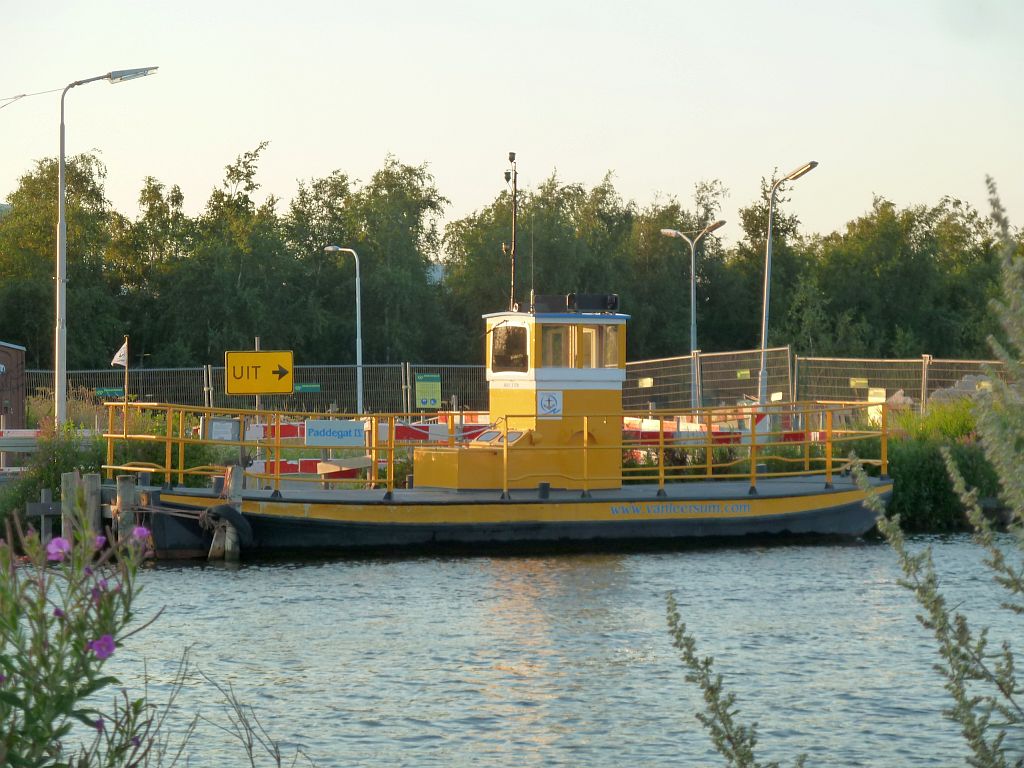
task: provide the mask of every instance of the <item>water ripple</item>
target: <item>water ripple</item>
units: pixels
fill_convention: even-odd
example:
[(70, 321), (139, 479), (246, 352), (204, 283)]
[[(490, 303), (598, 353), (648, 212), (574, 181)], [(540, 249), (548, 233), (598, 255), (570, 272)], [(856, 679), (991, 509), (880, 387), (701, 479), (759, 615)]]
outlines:
[[(141, 573), (140, 616), (166, 606), (166, 615), (117, 653), (113, 672), (137, 686), (145, 661), (154, 697), (166, 695), (183, 647), (192, 646), (193, 662), (212, 679), (233, 689), (284, 747), (301, 748), (321, 766), (692, 766), (721, 765), (694, 715), (702, 706), (699, 692), (687, 683), (666, 629), (665, 595), (673, 591), (701, 654), (712, 654), (746, 722), (758, 721), (762, 759), (784, 762), (805, 751), (813, 764), (836, 766), (940, 766), (963, 761), (957, 728), (940, 717), (945, 701), (930, 639), (917, 623), (911, 596), (897, 584), (896, 558), (882, 545), (730, 549), (630, 555), (610, 554), (512, 558), (369, 559), (244, 565), (236, 570), (209, 566), (158, 566)], [(984, 597), (991, 588), (968, 541), (960, 536), (915, 541), (915, 546), (933, 545), (951, 601), (979, 608), (979, 620), (1009, 633), (1004, 617)], [(242, 749), (212, 723), (202, 722), (188, 757), (192, 766), (238, 765)], [(217, 724), (227, 724), (225, 707), (209, 682), (191, 678), (180, 696), (180, 720), (195, 711)]]

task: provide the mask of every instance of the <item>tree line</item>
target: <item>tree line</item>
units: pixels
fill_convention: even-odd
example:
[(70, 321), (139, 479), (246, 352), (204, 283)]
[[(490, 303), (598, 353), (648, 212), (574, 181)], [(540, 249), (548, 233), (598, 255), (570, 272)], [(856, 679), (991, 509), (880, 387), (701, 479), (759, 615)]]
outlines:
[[(360, 257), (364, 362), (482, 363), (481, 314), (508, 308), (509, 264), (503, 245), (511, 240), (511, 194), (503, 188), (488, 205), (442, 226), (447, 202), (426, 165), (412, 166), (391, 157), (364, 183), (341, 171), (300, 183), (293, 201), (259, 196), (258, 168), (265, 142), (226, 166), (224, 178), (196, 217), (187, 214), (181, 189), (147, 176), (139, 196), (140, 212), (133, 220), (115, 211), (104, 194), (105, 167), (94, 154), (77, 155), (67, 162), (68, 368), (105, 368), (125, 333), (131, 336), (131, 367), (182, 367), (221, 362), (225, 349), (249, 349), (258, 335), (264, 349), (293, 349), (300, 364), (354, 363), (354, 267), (347, 255), (323, 252), (328, 243), (356, 249)], [(840, 233), (804, 234), (784, 195), (776, 198), (769, 345), (789, 345), (803, 355), (986, 357), (986, 339), (998, 326), (988, 304), (999, 291), (997, 233), (992, 221), (952, 196), (902, 209), (881, 196)], [(690, 255), (686, 244), (659, 235), (662, 227), (694, 232), (718, 218), (727, 191), (719, 181), (700, 182), (687, 206), (674, 197), (641, 206), (616, 192), (611, 174), (591, 188), (552, 177), (518, 195), (517, 300), (526, 307), (531, 285), (538, 293), (615, 292), (630, 320), (630, 360), (688, 354)], [(22, 177), (0, 214), (0, 339), (26, 346), (28, 368), (50, 368), (53, 356), (57, 160), (44, 158)], [(753, 348), (759, 345), (765, 244), (771, 178), (762, 180), (761, 196), (740, 211), (740, 238), (728, 249), (713, 235), (699, 242), (697, 260), (698, 345), (705, 352)]]

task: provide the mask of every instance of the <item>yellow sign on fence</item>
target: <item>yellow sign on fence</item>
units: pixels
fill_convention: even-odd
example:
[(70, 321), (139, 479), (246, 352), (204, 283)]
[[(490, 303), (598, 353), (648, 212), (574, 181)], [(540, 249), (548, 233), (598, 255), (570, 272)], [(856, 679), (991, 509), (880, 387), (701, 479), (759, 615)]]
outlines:
[(229, 351), (225, 353), (225, 390), (228, 395), (292, 394), (294, 387), (293, 351), (287, 351)]

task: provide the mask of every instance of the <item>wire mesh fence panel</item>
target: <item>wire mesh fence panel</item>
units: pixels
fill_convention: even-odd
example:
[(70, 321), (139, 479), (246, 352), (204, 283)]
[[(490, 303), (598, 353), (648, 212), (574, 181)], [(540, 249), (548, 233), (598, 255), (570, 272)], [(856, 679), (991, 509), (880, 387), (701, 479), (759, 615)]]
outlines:
[[(270, 410), (306, 411), (324, 413), (330, 412), (354, 414), (358, 411), (358, 367), (354, 365), (296, 365), (293, 376), (294, 390), (292, 394), (261, 395), (260, 399), (261, 407)], [(365, 412), (399, 412), (404, 410), (402, 392), (402, 364), (371, 364), (362, 366), (363, 380), (363, 407)], [(254, 404), (254, 395), (237, 396), (225, 394), (224, 367), (213, 368), (213, 400), (216, 407), (251, 408)]]
[[(451, 409), (452, 397), (456, 399), (457, 407), (462, 410), (485, 411), (489, 410), (489, 390), (486, 378), (486, 367), (481, 365), (441, 365), (413, 364), (408, 367), (413, 388), (417, 386), (417, 376), (440, 376), (440, 405), (444, 409)], [(418, 410), (418, 399), (414, 390), (411, 403), (413, 411)]]
[[(702, 404), (706, 406), (731, 405), (742, 402), (757, 402), (759, 395), (760, 349), (729, 352), (700, 354)], [(767, 395), (770, 401), (773, 397), (788, 401), (792, 399), (793, 392), (790, 371), (790, 347), (766, 349)]]
[[(998, 361), (942, 360), (928, 358), (891, 359), (795, 357), (790, 376), (790, 349), (784, 346), (767, 350), (768, 395), (781, 393), (782, 399), (808, 400), (865, 401), (876, 399), (883, 389), (886, 400), (900, 393), (918, 408), (924, 388), (926, 399), (964, 394), (987, 386), (986, 367), (1003, 376), (1004, 366)], [(410, 405), (415, 409), (416, 373), (440, 376), (440, 406), (449, 408), (454, 394), (461, 409), (487, 411), (490, 399), (484, 366), (408, 364), (363, 365), (364, 410), (370, 412), (405, 412)], [(298, 411), (356, 413), (358, 369), (356, 365), (309, 365), (295, 367), (293, 394), (260, 396), (262, 408)], [(690, 408), (694, 357), (684, 356), (627, 363), (622, 406), (627, 410)], [(699, 354), (701, 405), (729, 405), (757, 400), (761, 350)], [(131, 399), (197, 406), (204, 405), (204, 371), (203, 367), (135, 369), (128, 370), (128, 388)], [(93, 404), (123, 398), (124, 374), (123, 368), (68, 371), (68, 396)], [(212, 405), (229, 408), (252, 408), (255, 397), (225, 395), (224, 367), (212, 367)], [(25, 370), (25, 397), (53, 398), (54, 374), (50, 370)]]
[(624, 409), (629, 410), (680, 408), (690, 408), (692, 374), (692, 358), (688, 356), (681, 357), (631, 362), (626, 363), (626, 378), (623, 388), (622, 400)]
[(991, 360), (987, 361), (953, 360), (926, 358), (927, 366), (925, 378), (927, 403), (973, 395), (980, 390), (989, 388), (991, 384), (989, 372), (1000, 378), (1007, 374), (1003, 362)]
[(203, 396), (203, 368), (189, 368), (187, 369), (129, 369), (129, 394), (145, 402), (161, 402), (188, 405), (202, 405), (204, 401)]
[(797, 356), (796, 361), (797, 399), (808, 401), (869, 401), (874, 390), (885, 399), (897, 396), (906, 398), (917, 408), (920, 404), (924, 358), (887, 360), (859, 358), (822, 358)]
[[(369, 364), (363, 366), (363, 405), (366, 412), (405, 412), (411, 399), (416, 373), (440, 375), (443, 407), (449, 407), (452, 395), (456, 396), (460, 408), (486, 411), (488, 407), (488, 389), (484, 366), (456, 365)], [(260, 404), (264, 409), (318, 412), (356, 413), (358, 409), (358, 367), (354, 365), (309, 365), (295, 367), (293, 394), (260, 395)], [(204, 405), (204, 368), (175, 369), (128, 369), (130, 399), (197, 406)], [(68, 372), (68, 397), (86, 399), (93, 404), (123, 398), (124, 370), (120, 368)], [(255, 406), (255, 395), (227, 395), (225, 388), (225, 368), (211, 367), (212, 403), (214, 407), (247, 409)], [(54, 376), (52, 371), (30, 370), (25, 372), (26, 396), (53, 398)]]
[[(130, 398), (144, 401), (177, 403), (185, 405), (203, 405), (203, 368), (166, 369), (162, 368), (128, 369), (128, 393)], [(68, 371), (67, 383), (69, 396), (92, 398), (96, 403), (124, 397), (125, 373), (123, 368)], [(31, 396), (53, 395), (54, 375), (52, 371), (31, 370), (26, 372), (26, 393)]]

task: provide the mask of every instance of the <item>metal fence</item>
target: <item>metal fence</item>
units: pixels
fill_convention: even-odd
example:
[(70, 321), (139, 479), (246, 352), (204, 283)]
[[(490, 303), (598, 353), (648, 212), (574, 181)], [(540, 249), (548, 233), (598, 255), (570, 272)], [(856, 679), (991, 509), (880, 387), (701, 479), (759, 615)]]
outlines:
[(989, 372), (998, 377), (1005, 376), (1005, 367), (1000, 361), (937, 359), (928, 354), (917, 358), (890, 360), (855, 358), (834, 358), (794, 357), (794, 367), (798, 400), (868, 400), (874, 394), (889, 399), (896, 397), (908, 401), (919, 410), (925, 410), (930, 402), (963, 396), (988, 386)]
[[(986, 386), (987, 371), (1004, 376), (1003, 365), (997, 361), (946, 360), (925, 356), (909, 359), (827, 358), (792, 356), (789, 347), (767, 349), (768, 393), (778, 399), (812, 401), (823, 400), (868, 401), (883, 393), (886, 400), (901, 394), (918, 409), (926, 408), (929, 401), (962, 395)], [(758, 399), (760, 349), (718, 353), (707, 353), (627, 363), (622, 405), (627, 410), (690, 408), (693, 377), (697, 376), (698, 401), (701, 406), (729, 405)], [(443, 409), (458, 408), (485, 411), (490, 407), (484, 366), (398, 363), (363, 365), (364, 408), (377, 412), (416, 412), (416, 374), (440, 375)], [(225, 395), (224, 367), (193, 368), (128, 370), (129, 393), (142, 401), (245, 408), (253, 406), (253, 397)], [(356, 411), (357, 367), (353, 365), (295, 366), (293, 394), (261, 396), (261, 407), (286, 410), (352, 413)], [(68, 394), (97, 401), (121, 398), (125, 372), (119, 368), (68, 372)], [(53, 397), (53, 371), (29, 370), (25, 372), (27, 396)]]
[[(440, 374), (443, 408), (449, 408), (454, 397), (459, 407), (471, 410), (488, 410), (488, 392), (484, 366), (466, 365), (434, 365), (402, 363), (363, 365), (364, 409), (377, 412), (415, 412), (415, 383), (417, 374)], [(166, 369), (129, 369), (128, 374), (129, 395), (143, 401), (199, 406), (209, 403), (217, 407), (249, 408), (255, 404), (253, 396), (225, 395), (225, 368), (209, 367)], [(289, 395), (265, 395), (260, 398), (262, 408), (285, 410), (354, 413), (357, 408), (357, 367), (353, 365), (295, 366), (294, 376), (295, 392)], [(70, 396), (100, 401), (122, 398), (125, 376), (122, 368), (96, 370), (68, 371), (68, 389)], [(29, 370), (26, 374), (26, 395), (52, 397), (54, 381), (53, 371)]]
[[(756, 400), (758, 396), (760, 364), (760, 349), (718, 353), (696, 353), (690, 356), (631, 362), (626, 365), (626, 380), (623, 390), (623, 406), (628, 410), (675, 408), (691, 408), (692, 384), (695, 373), (698, 378), (698, 404), (703, 406), (735, 404), (742, 401)], [(793, 394), (789, 347), (767, 349), (766, 366), (768, 377), (767, 390), (769, 395), (787, 401), (792, 400)]]

